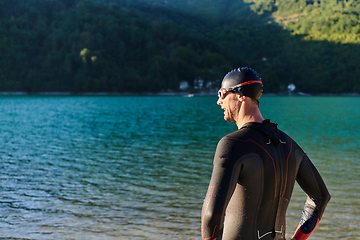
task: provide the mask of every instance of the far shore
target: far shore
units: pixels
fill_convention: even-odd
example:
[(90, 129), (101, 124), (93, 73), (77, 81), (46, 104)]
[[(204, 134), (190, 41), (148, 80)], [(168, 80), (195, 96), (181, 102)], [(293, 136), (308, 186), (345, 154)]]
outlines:
[[(159, 92), (156, 93), (152, 92), (139, 93), (127, 92), (120, 93), (112, 92), (87, 92), (83, 93), (65, 92), (33, 92), (33, 93), (18, 91), (7, 91), (3, 92), (0, 92), (0, 96), (60, 96), (183, 96), (187, 97), (200, 96), (214, 96), (218, 95), (216, 91), (190, 92), (177, 92), (173, 91)], [(337, 94), (331, 93), (307, 94), (309, 93), (296, 92), (290, 93), (285, 92), (283, 93), (263, 93), (263, 96), (351, 96), (356, 97), (360, 96), (360, 93), (341, 93)]]

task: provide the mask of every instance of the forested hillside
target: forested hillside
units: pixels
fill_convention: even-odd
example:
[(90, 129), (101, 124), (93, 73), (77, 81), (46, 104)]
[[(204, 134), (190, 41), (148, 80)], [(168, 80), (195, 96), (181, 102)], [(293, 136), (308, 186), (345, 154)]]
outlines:
[(251, 3), (251, 9), (259, 14), (267, 13), (271, 12), (276, 22), (284, 26), (285, 29), (292, 31), (293, 34), (304, 34), (308, 35), (303, 39), (312, 40), (324, 40), (343, 43), (360, 43), (360, 26), (359, 22), (360, 6), (360, 1), (356, 0), (297, 0), (299, 1), (283, 0), (272, 1), (266, 0), (258, 0), (254, 1), (250, 0), (245, 0), (245, 2)]
[(266, 93), (285, 91), (288, 84), (293, 83), (297, 86), (297, 90), (308, 93), (345, 93), (360, 92), (360, 70), (357, 65), (360, 61), (359, 28), (359, 4), (355, 1), (281, 1), (191, 0), (37, 0), (1, 0), (0, 5), (0, 91), (25, 91), (30, 93), (68, 91), (76, 93), (87, 92), (156, 92), (179, 89), (179, 82), (185, 80), (192, 84), (195, 78), (200, 77), (207, 82), (214, 82), (220, 79), (230, 70), (240, 66), (248, 66), (257, 70), (263, 79)]

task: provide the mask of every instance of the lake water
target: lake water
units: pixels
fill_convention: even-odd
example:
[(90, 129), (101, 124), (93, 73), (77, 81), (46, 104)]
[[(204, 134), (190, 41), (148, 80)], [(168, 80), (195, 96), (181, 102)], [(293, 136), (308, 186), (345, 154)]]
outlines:
[[(0, 101), (1, 162), (0, 167), (0, 239), (127, 239), (131, 240), (152, 239), (169, 239), (200, 240), (200, 212), (211, 174), (213, 157), (217, 142), (223, 135), (236, 130), (235, 124), (223, 121), (223, 111), (216, 104), (216, 97), (99, 97), (1, 96)], [(332, 239), (359, 239), (360, 233), (360, 97), (261, 97), (260, 107), (265, 118), (269, 118), (298, 142), (308, 154), (326, 182), (332, 197), (317, 229), (309, 239), (325, 240)], [(287, 216), (287, 237), (291, 236), (299, 222), (306, 195), (296, 186)]]

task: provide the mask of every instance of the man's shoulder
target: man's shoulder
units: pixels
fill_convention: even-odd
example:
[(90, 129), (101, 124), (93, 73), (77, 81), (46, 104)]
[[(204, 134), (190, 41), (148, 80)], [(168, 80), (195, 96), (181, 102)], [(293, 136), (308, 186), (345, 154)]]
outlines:
[(242, 128), (238, 130), (228, 134), (224, 136), (221, 140), (240, 140), (246, 140), (254, 138), (254, 137), (257, 133), (258, 132), (254, 129), (250, 128)]
[(220, 141), (224, 141), (226, 142), (230, 141), (249, 142), (254, 142), (260, 143), (269, 142), (270, 138), (272, 142), (279, 142), (290, 141), (294, 142), (293, 139), (284, 132), (277, 128), (277, 125), (265, 120), (263, 123), (251, 122), (246, 124), (238, 130), (228, 134), (223, 137)]

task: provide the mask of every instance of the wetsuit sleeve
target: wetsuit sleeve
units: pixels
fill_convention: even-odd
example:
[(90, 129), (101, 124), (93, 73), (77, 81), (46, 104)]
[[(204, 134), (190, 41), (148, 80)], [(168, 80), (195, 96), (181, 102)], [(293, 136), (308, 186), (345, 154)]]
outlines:
[(224, 217), (226, 208), (233, 193), (241, 170), (241, 165), (237, 160), (239, 157), (233, 154), (236, 147), (235, 141), (228, 139), (222, 139), (218, 144), (214, 159), (212, 175), (206, 196), (204, 200), (202, 211), (202, 239), (205, 240), (215, 239), (222, 233)]
[(292, 239), (301, 240), (306, 240), (310, 236), (317, 226), (321, 218), (326, 206), (330, 199), (330, 195), (320, 175), (315, 167), (306, 155), (307, 154), (303, 154), (303, 158), (300, 165), (296, 179), (300, 186), (308, 196), (305, 204), (303, 214), (300, 222), (298, 226)]

